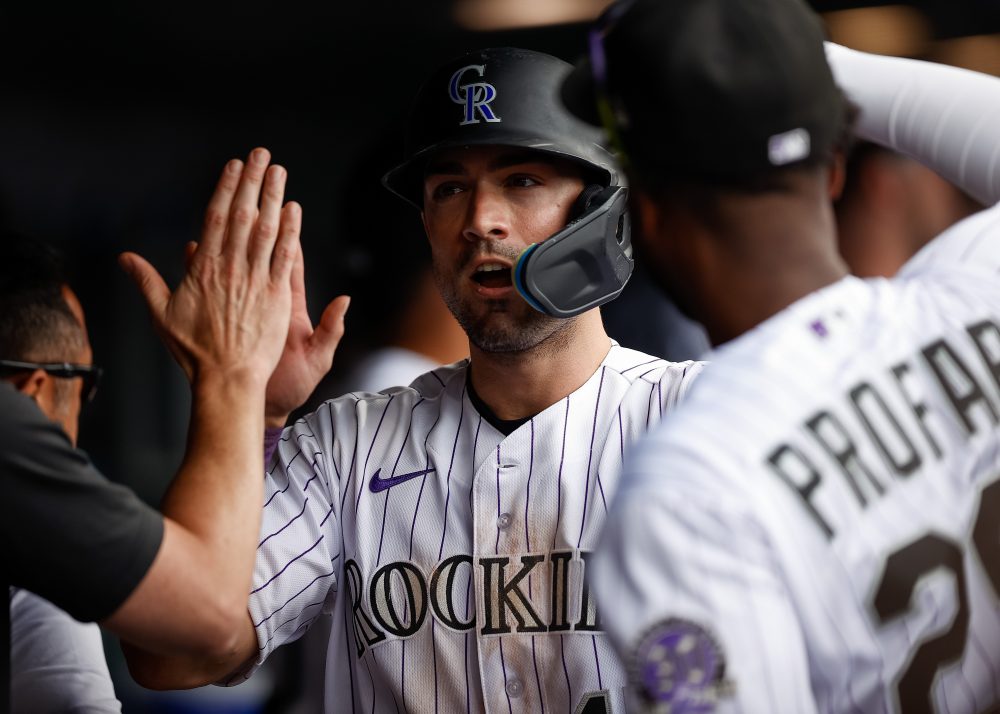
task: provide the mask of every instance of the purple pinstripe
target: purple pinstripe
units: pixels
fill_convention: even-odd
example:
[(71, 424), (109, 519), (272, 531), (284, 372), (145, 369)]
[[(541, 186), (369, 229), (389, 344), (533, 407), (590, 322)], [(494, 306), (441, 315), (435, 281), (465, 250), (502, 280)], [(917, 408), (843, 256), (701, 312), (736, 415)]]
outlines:
[[(500, 448), (499, 443), (496, 448), (496, 482), (497, 504), (497, 514), (498, 520), (501, 513), (501, 502), (500, 491), (501, 487), (500, 480), (501, 465)], [(495, 547), (495, 554), (499, 554), (499, 541), (501, 532), (499, 526), (497, 529)]]
[(534, 668), (536, 681), (536, 685), (538, 692), (540, 708), (540, 714), (544, 714), (545, 710), (545, 702), (540, 681), (540, 674), (538, 669), (536, 649), (536, 636), (532, 635), (532, 657)]
[(290, 560), (282, 569), (261, 586), (251, 591), (250, 595), (256, 593), (262, 590), (270, 584), (284, 572), (289, 567), (297, 560), (311, 551), (323, 540), (324, 536), (322, 534), (319, 539), (314, 544), (304, 551)]
[[(467, 714), (471, 709), (469, 678), (469, 640), (471, 633), (467, 632), (465, 636), (466, 686), (466, 710)], [(467, 583), (466, 602), (465, 617), (469, 618), (469, 606), (471, 599), (472, 575), (471, 573)]]
[(599, 658), (596, 642), (596, 635), (592, 635), (592, 643), (594, 652), (596, 668), (598, 679), (598, 685), (600, 689), (604, 689), (600, 665), (600, 656)]
[[(350, 608), (344, 608), (345, 629), (346, 649), (347, 653), (356, 651), (356, 646), (355, 636), (350, 619)], [(351, 712), (356, 711), (355, 706), (355, 677), (353, 664), (355, 657), (349, 656), (346, 658), (348, 663), (351, 699)]]
[(507, 677), (503, 647), (503, 639), (499, 637), (499, 647), (504, 683), (504, 692), (507, 699), (509, 714), (513, 714), (511, 699), (506, 687)]
[[(342, 480), (336, 460), (331, 454), (330, 460), (336, 474), (338, 483)], [(332, 412), (332, 401), (327, 402), (328, 410), (328, 418), (332, 432), (333, 430), (334, 422)], [(336, 433), (331, 433), (331, 443), (334, 443), (336, 439)]]
[(570, 404), (570, 397), (566, 396), (566, 410), (564, 420), (564, 426), (559, 468), (557, 475), (557, 507), (556, 522), (553, 537), (552, 549), (555, 549), (561, 517), (561, 490), (562, 476), (565, 454), (566, 436), (568, 425), (568, 419)]
[[(410, 539), (408, 555), (409, 560), (413, 558), (413, 547), (415, 530), (415, 526), (424, 490), (429, 473), (425, 473), (421, 480), (421, 485), (417, 500), (414, 508), (413, 519), (411, 523)], [(425, 436), (424, 443), (425, 462), (424, 466), (425, 470), (430, 468), (430, 461), (428, 445), (430, 438), (440, 419), (440, 413)], [(444, 517), (447, 518), (447, 502)]]
[(441, 540), (437, 559), (441, 559), (447, 529), (448, 517), (448, 509), (450, 502), (450, 481), (459, 439), (464, 421), (465, 387), (463, 388), (458, 427), (456, 431), (447, 477), (447, 492), (445, 506), (443, 516), (443, 524)]
[[(413, 418), (413, 414), (423, 399), (419, 399), (413, 406), (408, 424), (407, 430), (392, 468), (390, 477), (395, 476), (397, 471), (398, 465), (412, 430)], [(383, 547), (388, 503), (392, 489), (391, 487), (385, 491), (380, 538), (376, 561), (376, 567), (381, 563), (381, 555)], [(367, 458), (366, 460), (365, 474), (367, 472)], [(382, 414), (384, 419), (385, 413)], [(376, 438), (378, 431), (376, 430)], [(372, 446), (374, 446), (374, 439)]]
[(348, 477), (345, 483), (342, 484), (341, 511), (343, 517), (343, 510), (347, 495), (349, 492), (349, 485), (353, 476), (356, 461), (357, 452), (359, 444), (360, 433), (360, 429), (355, 429), (355, 437), (354, 446), (351, 452), (351, 463), (348, 470)]
[(573, 694), (572, 685), (567, 666), (565, 656), (565, 646), (564, 635), (560, 635), (560, 655), (567, 687), (568, 695), (567, 700), (571, 702), (573, 701)]
[[(630, 371), (634, 369), (661, 361), (659, 358), (654, 358), (654, 359), (634, 365), (621, 371), (620, 374), (624, 375), (624, 373)], [(647, 375), (650, 372), (646, 372)]]
[(620, 404), (617, 411), (620, 439), (620, 455), (622, 460), (624, 460), (624, 430), (623, 426), (621, 410)]
[(283, 609), (293, 600), (303, 593), (311, 586), (318, 581), (324, 578), (332, 576), (336, 572), (332, 569), (330, 573), (323, 574), (318, 576), (287, 600), (270, 614), (259, 622), (254, 624), (255, 628), (266, 622)]
[(594, 416), (585, 483), (585, 493), (583, 505), (583, 512), (581, 521), (580, 532), (578, 537), (577, 548), (579, 548), (581, 543), (586, 520), (589, 497), (589, 491), (590, 475), (593, 457), (593, 448), (596, 435), (597, 419), (605, 372), (606, 367), (602, 367), (597, 396), (595, 402)]
[(439, 711), (439, 694), (436, 649), (436, 623), (432, 617), (431, 622), (432, 656), (432, 666), (434, 674), (434, 708), (435, 714)]
[[(531, 553), (530, 538), (529, 515), (530, 493), (531, 480), (533, 475), (534, 449), (534, 417), (530, 421), (530, 441), (529, 472), (526, 487), (525, 522), (525, 534), (526, 548), (527, 552)], [(538, 689), (541, 712), (544, 714), (544, 702), (540, 682), (540, 675), (538, 667), (536, 652), (536, 636), (532, 634), (532, 658), (536, 681), (536, 685)], [(532, 577), (529, 573), (528, 580), (529, 599), (533, 596)]]
[[(478, 446), (478, 438), (483, 420), (480, 414), (478, 422), (472, 450), (473, 452), (472, 464), (475, 465)], [(473, 509), (473, 503), (474, 477), (470, 485), (469, 496), (469, 503), (470, 513)]]
[[(263, 645), (258, 647), (258, 651), (263, 651), (276, 635), (279, 629), (285, 625), (298, 619), (298, 616), (296, 616), (284, 621), (274, 628), (274, 632)], [(318, 605), (320, 605), (325, 601), (321, 600), (304, 606), (300, 612), (304, 612), (309, 609)], [(309, 620), (301, 625), (296, 631), (302, 627), (311, 624), (312, 620)]]
[(309, 498), (307, 497), (304, 501), (302, 509), (298, 514), (294, 516), (283, 526), (263, 539), (257, 546), (258, 549), (271, 538), (279, 534), (291, 525), (296, 520), (304, 514)]
[[(286, 487), (274, 492), (268, 500), (264, 504), (261, 508), (266, 508), (278, 494), (286, 492), (290, 485), (291, 481), (290, 477), (286, 472)], [(291, 465), (302, 453), (301, 448), (285, 466), (285, 473), (291, 466)]]
[[(358, 478), (363, 480), (364, 475), (368, 473), (368, 463), (382, 425), (395, 395), (391, 395), (386, 404), (377, 426), (367, 453), (361, 476)], [(360, 506), (360, 500), (365, 491), (363, 482), (358, 487), (358, 497), (356, 503), (356, 513)]]

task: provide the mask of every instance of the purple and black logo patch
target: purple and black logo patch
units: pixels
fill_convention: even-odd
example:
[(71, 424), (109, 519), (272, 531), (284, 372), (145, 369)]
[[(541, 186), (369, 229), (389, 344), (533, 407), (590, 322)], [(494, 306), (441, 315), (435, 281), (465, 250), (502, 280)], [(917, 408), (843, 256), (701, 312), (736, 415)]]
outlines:
[(724, 682), (725, 662), (721, 647), (709, 631), (693, 622), (677, 618), (671, 618), (654, 626), (640, 642), (635, 651), (633, 672), (639, 690), (652, 712), (668, 712), (672, 714), (707, 714), (714, 711), (717, 702), (731, 692), (731, 684)]

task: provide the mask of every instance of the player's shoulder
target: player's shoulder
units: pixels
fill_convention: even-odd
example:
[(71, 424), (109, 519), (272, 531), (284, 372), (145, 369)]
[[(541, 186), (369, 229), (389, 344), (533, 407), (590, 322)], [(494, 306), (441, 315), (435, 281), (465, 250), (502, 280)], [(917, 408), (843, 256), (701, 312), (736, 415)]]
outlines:
[(913, 256), (898, 272), (899, 277), (908, 278), (946, 271), (962, 271), (972, 273), (984, 273), (994, 276), (1000, 271), (1000, 203), (961, 220), (938, 235)]
[(641, 383), (652, 384), (667, 382), (673, 385), (688, 385), (702, 370), (706, 363), (692, 360), (673, 362), (635, 350), (623, 347), (614, 342), (602, 364), (607, 371), (629, 384)]
[(745, 469), (760, 447), (797, 420), (799, 413), (810, 408), (842, 376), (843, 364), (858, 358), (881, 285), (849, 277), (801, 299), (749, 331), (712, 351), (705, 367), (687, 395), (680, 410), (667, 418), (651, 435), (652, 448), (676, 461), (685, 460), (684, 470), (695, 471), (698, 464), (709, 470), (739, 471)]
[(327, 411), (334, 420), (340, 415), (348, 415), (352, 418), (357, 418), (373, 412), (384, 413), (390, 403), (394, 409), (415, 407), (419, 403), (430, 402), (445, 405), (454, 401), (448, 397), (461, 397), (468, 369), (468, 358), (455, 363), (436, 368), (419, 376), (408, 386), (393, 386), (379, 392), (351, 392), (327, 401), (316, 412)]
[(0, 455), (14, 458), (12, 454), (22, 452), (27, 449), (40, 450), (57, 448), (61, 450), (71, 449), (70, 443), (60, 426), (44, 415), (32, 399), (16, 390), (10, 383), (0, 381)]

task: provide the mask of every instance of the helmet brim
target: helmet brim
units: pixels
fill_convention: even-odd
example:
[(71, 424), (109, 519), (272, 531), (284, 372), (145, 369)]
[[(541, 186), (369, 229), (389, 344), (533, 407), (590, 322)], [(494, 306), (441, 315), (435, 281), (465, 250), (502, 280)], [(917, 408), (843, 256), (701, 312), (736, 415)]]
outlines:
[(580, 166), (583, 171), (599, 175), (600, 183), (608, 185), (615, 181), (615, 177), (609, 169), (596, 165), (577, 156), (562, 150), (552, 142), (539, 137), (525, 137), (507, 136), (501, 141), (494, 137), (484, 137), (480, 139), (469, 137), (464, 140), (445, 140), (419, 151), (409, 159), (387, 172), (382, 178), (382, 182), (385, 187), (420, 210), (423, 210), (423, 188), (427, 163), (435, 155), (445, 150), (478, 146), (502, 146), (536, 151), (563, 159)]

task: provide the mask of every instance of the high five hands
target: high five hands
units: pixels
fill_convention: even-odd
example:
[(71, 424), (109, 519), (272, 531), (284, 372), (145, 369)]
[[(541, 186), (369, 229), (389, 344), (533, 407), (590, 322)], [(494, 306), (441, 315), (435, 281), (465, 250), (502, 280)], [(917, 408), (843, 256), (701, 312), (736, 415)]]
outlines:
[(302, 252), (299, 242), (302, 217), (301, 207), (295, 202), (283, 203), (287, 172), (279, 165), (268, 166), (271, 154), (261, 147), (251, 152), (245, 165), (236, 159), (226, 165), (207, 210), (200, 242), (188, 248), (187, 272), (176, 289), (172, 292), (156, 269), (137, 253), (123, 253), (119, 262), (137, 284), (148, 305), (156, 329), (190, 380), (195, 381), (210, 373), (247, 378), (260, 386), (267, 382), (265, 415), (268, 426), (282, 426), (289, 412), (304, 402), (330, 367), (335, 350), (344, 332), (343, 319), (350, 299), (342, 295), (328, 305), (315, 329), (306, 310)]

